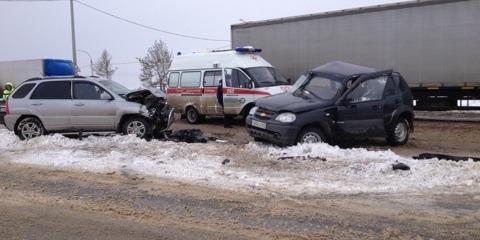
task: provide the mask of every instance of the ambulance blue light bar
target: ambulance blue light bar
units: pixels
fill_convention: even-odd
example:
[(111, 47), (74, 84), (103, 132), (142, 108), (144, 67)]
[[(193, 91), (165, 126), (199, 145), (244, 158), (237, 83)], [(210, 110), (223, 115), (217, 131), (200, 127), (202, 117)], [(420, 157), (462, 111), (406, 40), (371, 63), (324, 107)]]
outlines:
[(235, 50), (236, 52), (241, 53), (258, 53), (262, 52), (262, 49), (251, 47), (253, 46), (248, 46), (244, 47), (237, 47)]

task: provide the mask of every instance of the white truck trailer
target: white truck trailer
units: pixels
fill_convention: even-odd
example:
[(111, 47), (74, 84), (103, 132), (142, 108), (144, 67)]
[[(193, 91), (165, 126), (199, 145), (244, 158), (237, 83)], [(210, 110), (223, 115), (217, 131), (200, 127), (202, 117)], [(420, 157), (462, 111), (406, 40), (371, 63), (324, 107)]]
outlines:
[(329, 62), (338, 60), (379, 69), (393, 69), (402, 73), (412, 90), (418, 109), (462, 109), (461, 100), (480, 100), (480, 0), (417, 0), (397, 3), (284, 18), (238, 24), (231, 26), (232, 47), (250, 45), (264, 49), (262, 55), (278, 69), (282, 75), (293, 80), (306, 71)]

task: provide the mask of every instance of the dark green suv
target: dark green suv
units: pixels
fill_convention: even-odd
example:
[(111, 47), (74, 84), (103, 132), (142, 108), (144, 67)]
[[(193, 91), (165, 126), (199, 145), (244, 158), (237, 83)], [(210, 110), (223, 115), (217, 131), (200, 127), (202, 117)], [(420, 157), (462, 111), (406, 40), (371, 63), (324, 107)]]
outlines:
[(338, 139), (362, 137), (385, 137), (389, 144), (396, 146), (405, 144), (413, 130), (413, 99), (410, 89), (400, 73), (391, 70), (379, 71), (369, 68), (342, 62), (332, 62), (316, 68), (300, 77), (295, 84), (290, 92), (263, 98), (257, 101), (246, 120), (246, 126), (249, 134), (257, 140), (262, 140), (285, 146), (301, 143), (327, 142)]

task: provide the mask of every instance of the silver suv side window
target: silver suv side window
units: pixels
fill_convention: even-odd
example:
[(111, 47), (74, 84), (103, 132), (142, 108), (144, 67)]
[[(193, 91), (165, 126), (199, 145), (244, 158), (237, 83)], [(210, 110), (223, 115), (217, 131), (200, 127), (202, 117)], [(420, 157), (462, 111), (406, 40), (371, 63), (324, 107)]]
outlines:
[(26, 97), (31, 91), (34, 88), (35, 84), (36, 83), (28, 83), (23, 85), (16, 91), (15, 92), (11, 97), (17, 99)]
[(102, 98), (101, 99), (102, 94), (106, 94), (111, 95), (102, 88), (95, 84), (88, 82), (74, 82), (73, 89), (73, 95), (74, 99), (93, 100), (101, 100)]
[(359, 84), (348, 96), (349, 102), (353, 103), (357, 103), (364, 102), (380, 100), (383, 98), (384, 92), (388, 77), (384, 76), (368, 80), (367, 80)]
[(71, 99), (71, 82), (69, 81), (48, 81), (50, 82), (45, 82), (38, 84), (38, 85), (34, 91), (31, 96), (31, 99)]

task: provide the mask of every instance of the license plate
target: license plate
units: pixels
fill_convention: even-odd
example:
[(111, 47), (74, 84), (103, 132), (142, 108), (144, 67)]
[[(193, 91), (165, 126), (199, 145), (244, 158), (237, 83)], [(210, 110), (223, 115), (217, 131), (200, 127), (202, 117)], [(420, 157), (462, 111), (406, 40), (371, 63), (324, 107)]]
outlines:
[(254, 120), (252, 120), (252, 126), (263, 129), (266, 129), (267, 128), (267, 124), (266, 123)]

